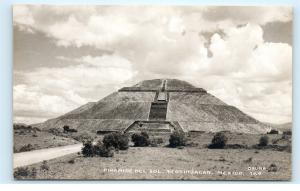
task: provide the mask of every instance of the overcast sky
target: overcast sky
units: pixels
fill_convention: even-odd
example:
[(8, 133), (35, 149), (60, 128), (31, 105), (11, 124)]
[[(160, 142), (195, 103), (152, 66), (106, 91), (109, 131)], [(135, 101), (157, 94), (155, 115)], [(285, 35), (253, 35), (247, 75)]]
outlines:
[(292, 7), (211, 7), (133, 6), (129, 7), (117, 6), (35, 6), (16, 5), (13, 10), (14, 30), (14, 122), (34, 123), (58, 116), (91, 101), (97, 101), (121, 87), (134, 84), (142, 80), (156, 78), (176, 78), (188, 81), (197, 86), (205, 89), (228, 104), (233, 105), (261, 121), (275, 123), (292, 122)]

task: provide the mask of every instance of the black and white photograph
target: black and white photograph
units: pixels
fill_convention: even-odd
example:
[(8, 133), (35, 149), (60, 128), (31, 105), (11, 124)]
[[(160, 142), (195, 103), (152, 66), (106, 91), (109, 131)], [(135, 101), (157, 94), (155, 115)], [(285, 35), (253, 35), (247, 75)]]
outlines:
[(292, 177), (292, 80), (293, 66), (292, 62), (293, 42), (293, 8), (289, 6), (258, 6), (148, 5), (55, 5), (15, 4), (13, 10), (13, 175), (15, 180), (210, 180), (271, 180), (290, 181)]

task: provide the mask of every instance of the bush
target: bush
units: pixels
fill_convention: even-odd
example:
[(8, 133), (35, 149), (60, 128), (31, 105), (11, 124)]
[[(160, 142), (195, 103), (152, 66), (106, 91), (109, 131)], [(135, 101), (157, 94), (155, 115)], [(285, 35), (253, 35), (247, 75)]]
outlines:
[(93, 157), (94, 155), (94, 147), (92, 143), (92, 141), (86, 141), (84, 144), (83, 148), (82, 149), (82, 153), (84, 157)]
[(75, 158), (71, 159), (67, 162), (70, 164), (74, 164), (75, 163), (75, 159), (73, 159)]
[(268, 168), (268, 170), (267, 168), (268, 172), (277, 172), (278, 170), (278, 168), (276, 164), (272, 163)]
[(186, 144), (186, 138), (184, 134), (184, 133), (178, 131), (174, 131), (170, 136), (169, 141), (169, 146), (174, 148), (180, 146), (185, 146)]
[(84, 157), (92, 157), (96, 156), (107, 157), (113, 157), (114, 153), (113, 152), (113, 147), (107, 147), (100, 141), (95, 145), (93, 145), (92, 142), (87, 142), (85, 143), (83, 148), (82, 149), (82, 153)]
[(75, 129), (70, 128), (70, 127), (66, 125), (64, 126), (63, 127), (63, 132), (65, 133), (67, 133), (72, 132), (70, 133), (74, 132), (77, 132), (77, 130)]
[(279, 131), (274, 129), (270, 129), (272, 130), (269, 132), (266, 133), (268, 134), (279, 134)]
[(70, 130), (69, 126), (65, 125), (64, 127), (63, 125), (63, 132), (65, 133), (69, 131)]
[(31, 169), (31, 170), (27, 167), (19, 167), (21, 168), (17, 168), (14, 172), (14, 178), (18, 179), (31, 178), (35, 178), (37, 173), (36, 169), (34, 168)]
[(281, 139), (286, 140), (290, 139), (289, 138), (289, 136), (288, 135), (283, 133), (281, 137)]
[(262, 136), (261, 138), (260, 136), (259, 144), (257, 145), (262, 146), (267, 146), (269, 142), (269, 137), (267, 136)]
[(40, 170), (44, 171), (48, 171), (50, 167), (49, 166), (47, 162), (47, 161), (44, 160), (42, 163), (41, 167), (40, 165)]
[(113, 147), (117, 150), (127, 150), (129, 146), (129, 140), (127, 135), (118, 132), (114, 132), (109, 134), (108, 134), (104, 136), (103, 141), (104, 145), (106, 148)]
[(75, 129), (70, 129), (69, 132), (74, 133), (79, 132)]
[(282, 132), (284, 133), (282, 134), (288, 135), (292, 135), (292, 131), (291, 130), (287, 130)]
[(98, 156), (105, 157), (113, 157), (114, 153), (113, 151), (113, 147), (106, 147), (103, 143), (99, 141), (94, 147), (94, 154)]
[(33, 145), (29, 144), (22, 146), (19, 150), (19, 152), (24, 152), (34, 150), (34, 149)]
[(215, 134), (212, 140), (210, 146), (209, 144), (209, 148), (218, 148), (223, 149), (225, 146), (228, 140), (228, 139), (223, 132), (219, 132)]
[(149, 146), (150, 143), (149, 136), (146, 132), (142, 132), (140, 134), (136, 133), (134, 133), (131, 137), (131, 139), (134, 144), (134, 146), (139, 147), (144, 147)]

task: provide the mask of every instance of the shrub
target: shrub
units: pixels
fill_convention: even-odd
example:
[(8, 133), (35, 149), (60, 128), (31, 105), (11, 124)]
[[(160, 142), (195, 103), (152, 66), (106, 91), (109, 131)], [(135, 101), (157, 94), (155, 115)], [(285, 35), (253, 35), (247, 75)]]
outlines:
[(169, 141), (169, 146), (174, 148), (180, 146), (185, 146), (186, 144), (186, 138), (184, 134), (184, 133), (178, 131), (174, 131), (170, 136)]
[(31, 178), (35, 178), (37, 173), (36, 169), (34, 168), (31, 169), (31, 170), (27, 167), (21, 167), (17, 168), (14, 172), (14, 178), (18, 179)]
[(104, 145), (106, 148), (113, 147), (117, 150), (127, 150), (129, 146), (128, 144), (129, 142), (128, 136), (124, 134), (118, 132), (114, 132), (109, 134), (108, 134), (104, 136), (103, 141)]
[(284, 133), (282, 134), (288, 135), (292, 135), (292, 131), (291, 130), (287, 130), (282, 132)]
[(113, 157), (114, 153), (113, 151), (113, 147), (106, 147), (100, 140), (94, 147), (94, 154), (98, 156), (105, 157)]
[(70, 130), (69, 126), (65, 125), (64, 127), (63, 125), (63, 132), (66, 133)]
[(70, 133), (74, 132), (77, 132), (77, 130), (75, 129), (70, 128), (70, 127), (66, 125), (64, 126), (63, 127), (63, 132), (65, 133), (67, 133), (72, 132)]
[(75, 163), (75, 159), (73, 159), (75, 158), (71, 159), (67, 162), (70, 164), (74, 164)]
[(139, 147), (144, 147), (149, 146), (150, 143), (149, 136), (146, 132), (142, 132), (140, 134), (136, 133), (134, 133), (131, 137), (131, 139), (134, 144), (134, 146)]
[(40, 168), (40, 170), (44, 171), (48, 171), (50, 167), (49, 166), (47, 162), (47, 161), (44, 160), (41, 165)]
[(114, 153), (113, 152), (113, 146), (107, 147), (100, 141), (95, 145), (93, 145), (92, 142), (87, 142), (85, 143), (83, 148), (82, 149), (82, 153), (84, 157), (92, 157), (96, 156), (107, 157), (113, 157)]
[(19, 150), (19, 152), (24, 152), (34, 150), (34, 149), (33, 145), (29, 144), (22, 146)]
[(269, 137), (267, 136), (262, 136), (261, 138), (260, 136), (259, 144), (257, 145), (262, 146), (267, 146), (269, 142)]
[(278, 170), (278, 168), (276, 164), (272, 163), (268, 168), (268, 170), (267, 168), (268, 172), (277, 172)]
[(83, 156), (86, 157), (93, 157), (94, 155), (94, 148), (92, 142), (93, 141), (86, 141), (84, 144), (84, 145), (81, 152), (82, 152)]
[(246, 163), (251, 163), (253, 160), (253, 158), (251, 157), (243, 161)]
[(129, 138), (127, 136), (123, 136), (119, 141), (118, 147), (115, 149), (123, 150), (127, 150), (129, 147)]
[(34, 166), (31, 170), (31, 177), (34, 178), (36, 177), (37, 173), (37, 171), (35, 167)]
[(75, 129), (70, 129), (69, 132), (74, 133), (79, 132)]
[(272, 130), (266, 134), (279, 134), (279, 131), (274, 129), (270, 129)]
[(290, 139), (289, 138), (288, 135), (283, 133), (281, 137), (281, 139), (286, 140)]
[(223, 132), (219, 132), (215, 134), (212, 140), (210, 146), (209, 144), (209, 148), (220, 148), (220, 149), (224, 148), (228, 140), (228, 139)]

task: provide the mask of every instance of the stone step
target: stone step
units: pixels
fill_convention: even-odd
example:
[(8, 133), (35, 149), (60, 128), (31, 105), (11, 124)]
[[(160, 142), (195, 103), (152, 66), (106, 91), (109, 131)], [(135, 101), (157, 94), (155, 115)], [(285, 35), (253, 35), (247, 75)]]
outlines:
[(167, 92), (159, 92), (157, 99), (157, 101), (167, 101)]
[[(147, 133), (149, 136), (156, 137), (167, 137), (168, 140), (169, 137), (172, 133), (173, 132), (161, 131), (147, 131)], [(131, 134), (136, 133), (141, 133), (141, 131), (137, 130), (133, 130), (128, 132)]]
[(160, 129), (152, 128), (137, 128), (139, 129), (134, 129), (139, 131), (154, 132), (171, 132), (171, 129), (167, 128), (158, 128)]
[(140, 132), (144, 131), (154, 133), (152, 132), (163, 133), (171, 133), (173, 131), (173, 127), (168, 123), (162, 122), (164, 123), (156, 122), (151, 122), (147, 121), (149, 122), (140, 122), (135, 124), (129, 131), (130, 132)]
[(139, 126), (141, 128), (143, 127), (155, 129), (169, 129), (169, 124), (167, 123), (140, 123)]
[(161, 101), (157, 101), (159, 102), (153, 102), (152, 101), (151, 106), (156, 107), (167, 107), (167, 102)]
[(163, 103), (157, 102), (153, 102), (151, 105), (149, 117), (150, 120), (164, 120), (166, 119), (167, 109), (167, 102), (161, 102)]

